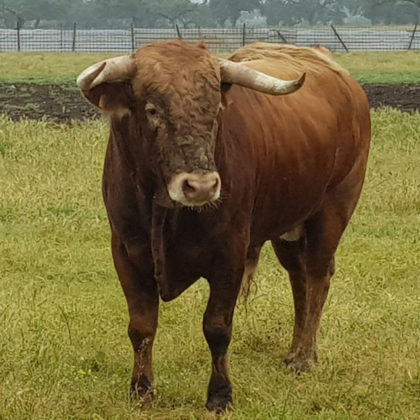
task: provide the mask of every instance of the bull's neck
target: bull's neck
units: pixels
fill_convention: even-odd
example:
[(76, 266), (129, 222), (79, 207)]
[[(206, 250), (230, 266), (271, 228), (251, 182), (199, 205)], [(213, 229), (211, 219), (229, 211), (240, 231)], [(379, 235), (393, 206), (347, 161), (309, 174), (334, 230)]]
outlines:
[(152, 176), (150, 164), (150, 159), (147, 159), (142, 149), (142, 143), (139, 132), (138, 134), (134, 125), (129, 117), (125, 117), (120, 119), (112, 118), (111, 121), (111, 125), (110, 142), (112, 143), (114, 152), (118, 155), (118, 159), (129, 174), (131, 178), (135, 178), (136, 182), (143, 180), (151, 179)]

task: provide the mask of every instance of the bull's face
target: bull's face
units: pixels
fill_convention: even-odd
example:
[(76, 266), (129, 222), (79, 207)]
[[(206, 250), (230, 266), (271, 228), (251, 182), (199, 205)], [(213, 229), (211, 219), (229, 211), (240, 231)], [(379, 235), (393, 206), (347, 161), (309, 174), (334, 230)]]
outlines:
[(171, 201), (187, 206), (198, 206), (218, 200), (220, 195), (221, 181), (215, 165), (214, 156), (217, 132), (217, 120), (221, 99), (220, 87), (221, 81), (218, 61), (211, 56), (205, 48), (176, 43), (174, 45), (158, 44), (153, 47), (140, 49), (136, 55), (137, 71), (132, 83), (136, 104), (135, 111), (142, 130), (143, 139), (157, 163), (154, 167), (156, 176), (161, 177)]
[(217, 131), (217, 115), (220, 99), (220, 93), (203, 89), (203, 94), (206, 90), (209, 96), (197, 97), (192, 102), (190, 97), (180, 96), (176, 101), (172, 96), (169, 100), (168, 96), (148, 95), (139, 108), (143, 114), (139, 116), (143, 130), (144, 141), (149, 146), (149, 150), (153, 150), (154, 159), (158, 164), (155, 168), (155, 174), (162, 177), (163, 184), (166, 185), (168, 194), (171, 200), (186, 206), (197, 206), (216, 201), (220, 195), (221, 180), (215, 166), (214, 155)]
[[(89, 101), (122, 123), (127, 122), (129, 137), (123, 140), (137, 146), (131, 149), (143, 154), (141, 161), (149, 161), (151, 170), (156, 180), (157, 188), (164, 188), (167, 195), (173, 202), (186, 206), (199, 206), (219, 200), (222, 183), (216, 167), (214, 156), (218, 128), (217, 117), (221, 107), (221, 82), (234, 83), (267, 93), (276, 94), (290, 93), (301, 86), (303, 79), (287, 82), (272, 78), (257, 72), (241, 64), (215, 59), (204, 46), (186, 44), (182, 40), (155, 44), (139, 49), (135, 55), (111, 59), (94, 65), (85, 70), (78, 78), (78, 84)], [(162, 191), (157, 191), (158, 198)], [(165, 200), (160, 200), (164, 206)]]

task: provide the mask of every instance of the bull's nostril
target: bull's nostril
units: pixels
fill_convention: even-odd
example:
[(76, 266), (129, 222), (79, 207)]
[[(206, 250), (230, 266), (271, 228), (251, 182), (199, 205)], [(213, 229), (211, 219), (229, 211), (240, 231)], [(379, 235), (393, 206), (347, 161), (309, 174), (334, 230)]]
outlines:
[(212, 190), (215, 191), (216, 191), (219, 185), (219, 178), (217, 177), (215, 177), (212, 187)]
[(191, 184), (187, 178), (183, 183), (182, 187), (183, 193), (184, 191), (185, 196), (189, 197), (194, 195), (196, 192), (197, 191), (196, 186), (192, 185)]

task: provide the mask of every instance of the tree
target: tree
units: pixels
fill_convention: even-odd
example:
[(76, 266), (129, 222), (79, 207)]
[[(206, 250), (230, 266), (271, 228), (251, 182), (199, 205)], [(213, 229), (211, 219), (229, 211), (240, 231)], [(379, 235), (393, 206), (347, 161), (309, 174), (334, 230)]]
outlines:
[(291, 12), (294, 17), (295, 23), (304, 23), (309, 25), (326, 24), (333, 22), (340, 23), (345, 16), (345, 13), (337, 0), (292, 0), (288, 2), (291, 9)]
[[(400, 0), (402, 1), (397, 1), (396, 7), (400, 7), (398, 8), (403, 12), (406, 17), (407, 20), (408, 17), (408, 22), (418, 24), (420, 20), (420, 0)], [(398, 23), (406, 23), (404, 22), (395, 22)], [(414, 20), (413, 22), (413, 18), (414, 16)]]
[(363, 7), (363, 12), (365, 16), (371, 20), (373, 24), (397, 24), (418, 23), (420, 19), (420, 0), (401, 0), (397, 1), (393, 0), (366, 0), (366, 1)]
[(64, 0), (2, 0), (0, 7), (1, 8), (0, 15), (7, 26), (15, 26), (17, 22), (21, 27), (27, 21), (35, 21), (34, 26), (38, 27), (41, 20), (59, 20), (64, 18), (67, 6), (67, 2)]
[(210, 0), (209, 3), (210, 10), (211, 10), (216, 21), (220, 26), (224, 26), (226, 21), (230, 20), (232, 26), (236, 26), (235, 25), (237, 21), (240, 16), (241, 11), (250, 11), (260, 8), (260, 0)]
[(98, 27), (114, 27), (128, 24), (130, 22), (146, 26), (148, 16), (145, 12), (145, 0), (81, 0), (81, 6), (79, 0), (74, 5), (74, 1), (68, 2), (66, 19), (68, 22), (75, 21), (85, 26)]
[(262, 15), (266, 17), (268, 25), (272, 26), (277, 25), (281, 22), (286, 25), (290, 25), (293, 19), (289, 2), (286, 0), (266, 0), (260, 2), (260, 8)]
[(155, 17), (155, 20), (160, 19), (164, 21), (172, 27), (178, 24), (184, 27), (195, 22), (198, 14), (198, 5), (190, 2), (189, 0), (161, 0), (158, 2), (154, 0), (148, 0), (146, 4), (148, 12)]
[(266, 18), (269, 25), (275, 25), (279, 23), (286, 25), (306, 24), (311, 25), (335, 23), (342, 23), (347, 15), (361, 14), (361, 4), (367, 0), (260, 0), (260, 9), (262, 13)]

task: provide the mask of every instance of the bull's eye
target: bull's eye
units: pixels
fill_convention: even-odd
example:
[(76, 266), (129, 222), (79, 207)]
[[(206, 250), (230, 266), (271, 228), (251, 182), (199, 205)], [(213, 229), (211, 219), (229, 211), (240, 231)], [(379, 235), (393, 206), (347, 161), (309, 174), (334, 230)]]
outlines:
[(149, 103), (145, 105), (145, 110), (147, 114), (147, 115), (152, 116), (152, 117), (157, 115), (158, 113), (158, 111), (154, 105), (150, 103)]
[(148, 122), (149, 128), (155, 133), (156, 133), (158, 129), (162, 127), (162, 113), (160, 109), (150, 102), (148, 102), (145, 106), (144, 111), (145, 109), (145, 114)]

